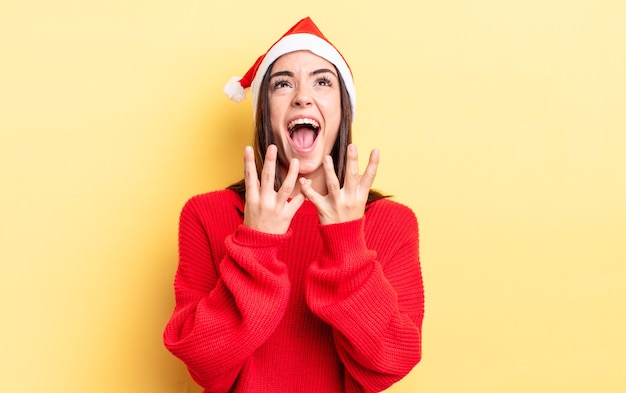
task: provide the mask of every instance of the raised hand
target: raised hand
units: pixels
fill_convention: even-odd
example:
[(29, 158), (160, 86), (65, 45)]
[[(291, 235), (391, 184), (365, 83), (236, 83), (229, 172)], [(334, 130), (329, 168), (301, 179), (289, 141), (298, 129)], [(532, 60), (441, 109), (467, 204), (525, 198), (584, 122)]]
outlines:
[(283, 181), (280, 189), (276, 192), (274, 188), (277, 157), (277, 149), (276, 145), (270, 145), (267, 150), (260, 181), (256, 169), (253, 149), (248, 145), (244, 151), (244, 176), (246, 188), (246, 199), (244, 211), (244, 225), (261, 232), (276, 234), (283, 234), (287, 231), (293, 217), (306, 198), (301, 192), (292, 197), (298, 175), (299, 163), (296, 158), (291, 161), (287, 175)]
[(348, 147), (347, 156), (346, 173), (342, 189), (334, 170), (334, 165), (330, 156), (326, 156), (323, 163), (328, 194), (324, 196), (313, 190), (311, 179), (300, 178), (301, 191), (317, 208), (320, 223), (325, 225), (355, 220), (360, 218), (364, 215), (365, 207), (371, 187), (375, 178), (379, 161), (379, 153), (376, 149), (371, 152), (367, 166), (363, 174), (359, 175), (357, 147), (351, 143)]

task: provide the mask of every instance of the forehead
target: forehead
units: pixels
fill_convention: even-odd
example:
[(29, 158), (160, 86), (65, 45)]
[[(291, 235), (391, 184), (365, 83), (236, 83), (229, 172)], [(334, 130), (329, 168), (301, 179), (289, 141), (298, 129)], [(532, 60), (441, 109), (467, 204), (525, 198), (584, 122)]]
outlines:
[(301, 70), (306, 71), (312, 71), (325, 68), (330, 70), (334, 70), (335, 66), (325, 59), (309, 51), (303, 50), (288, 53), (283, 55), (276, 60), (273, 67), (273, 71), (288, 70), (293, 71), (297, 71)]

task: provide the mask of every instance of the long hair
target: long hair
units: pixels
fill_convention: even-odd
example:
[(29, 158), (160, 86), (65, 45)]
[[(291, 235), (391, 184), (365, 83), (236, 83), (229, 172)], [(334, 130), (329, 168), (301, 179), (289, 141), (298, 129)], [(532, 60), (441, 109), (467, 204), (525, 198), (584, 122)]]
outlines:
[[(266, 151), (268, 146), (275, 143), (272, 130), (269, 100), (269, 83), (273, 63), (266, 72), (260, 85), (256, 111), (255, 128), (253, 144), (257, 174), (260, 176), (263, 166)], [(341, 103), (341, 117), (338, 135), (330, 154), (332, 158), (336, 174), (342, 188), (343, 187), (345, 176), (347, 156), (347, 148), (352, 140), (352, 122), (353, 114), (349, 94), (340, 73), (337, 72), (339, 83)], [(236, 191), (245, 201), (245, 178), (226, 188)], [(275, 190), (279, 189), (282, 183), (282, 177), (279, 169), (281, 166), (278, 160), (275, 176)], [(386, 197), (386, 196), (375, 190), (370, 190), (367, 203)]]

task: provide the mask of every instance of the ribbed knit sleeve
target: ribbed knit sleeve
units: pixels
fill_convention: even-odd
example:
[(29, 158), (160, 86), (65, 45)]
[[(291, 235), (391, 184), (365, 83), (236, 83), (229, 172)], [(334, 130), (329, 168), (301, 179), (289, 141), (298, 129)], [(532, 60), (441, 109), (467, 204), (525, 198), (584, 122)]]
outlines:
[(334, 225), (320, 226), (324, 247), (321, 258), (309, 268), (306, 285), (306, 299), (311, 310), (332, 327), (336, 349), (346, 369), (346, 392), (380, 392), (405, 376), (421, 360), (421, 328), (423, 316), (423, 287), (418, 252), (418, 230), (416, 217), (410, 209), (390, 201), (379, 201), (363, 219)]
[[(291, 234), (273, 235), (258, 232), (237, 223), (239, 219), (236, 214), (222, 213), (219, 209), (233, 210), (233, 205), (198, 203), (192, 198), (182, 210), (179, 228), (179, 263), (175, 278), (175, 308), (164, 332), (164, 345), (185, 363), (194, 379), (209, 392), (229, 392), (241, 368), (254, 351), (266, 341), (283, 317), (290, 293), (290, 284), (285, 265), (276, 258), (280, 246)], [(215, 238), (224, 240), (218, 246), (225, 250), (225, 256), (217, 261), (214, 256), (215, 250), (211, 243)], [(211, 210), (210, 216), (206, 214), (207, 204)], [(234, 232), (226, 236), (220, 234), (227, 231)]]

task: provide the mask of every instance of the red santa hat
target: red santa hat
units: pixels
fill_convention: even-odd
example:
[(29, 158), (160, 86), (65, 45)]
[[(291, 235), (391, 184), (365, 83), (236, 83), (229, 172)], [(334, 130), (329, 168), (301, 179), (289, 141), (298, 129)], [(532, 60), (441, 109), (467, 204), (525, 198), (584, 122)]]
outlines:
[(227, 96), (235, 102), (239, 102), (246, 98), (246, 88), (251, 88), (253, 103), (253, 111), (256, 112), (259, 88), (262, 80), (270, 65), (282, 55), (299, 50), (307, 50), (327, 60), (336, 67), (343, 80), (350, 97), (350, 101), (354, 118), (356, 100), (354, 84), (351, 71), (346, 61), (340, 53), (325, 37), (309, 17), (301, 20), (290, 29), (276, 42), (270, 48), (266, 53), (260, 56), (254, 64), (243, 77), (232, 77), (223, 89)]

